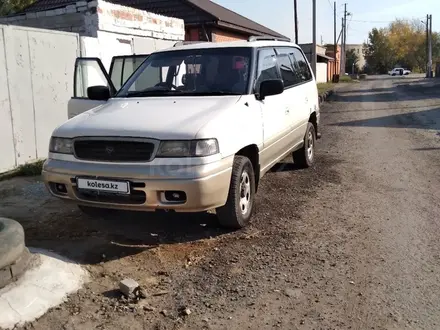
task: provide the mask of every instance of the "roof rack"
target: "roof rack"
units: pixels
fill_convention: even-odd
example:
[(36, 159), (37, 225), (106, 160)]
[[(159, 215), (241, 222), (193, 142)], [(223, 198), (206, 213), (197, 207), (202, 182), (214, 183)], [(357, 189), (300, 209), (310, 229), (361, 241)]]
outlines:
[(251, 36), (248, 38), (248, 42), (261, 41), (282, 41), (289, 42), (292, 41), (288, 38), (281, 37), (263, 36)]
[(172, 46), (174, 47), (186, 45), (190, 44), (205, 43), (210, 41), (179, 41), (177, 42)]

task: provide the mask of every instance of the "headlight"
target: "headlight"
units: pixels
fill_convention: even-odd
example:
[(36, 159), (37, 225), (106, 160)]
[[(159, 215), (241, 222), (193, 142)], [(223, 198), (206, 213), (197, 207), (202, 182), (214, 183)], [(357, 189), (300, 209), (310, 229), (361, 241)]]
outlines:
[(73, 144), (71, 139), (63, 138), (52, 137), (50, 142), (49, 151), (49, 152), (56, 153), (68, 154), (72, 154), (72, 149)]
[(176, 141), (161, 141), (157, 155), (155, 156), (161, 158), (170, 157), (200, 157), (213, 155), (219, 153), (218, 143), (216, 139), (206, 139), (204, 140), (198, 140)]

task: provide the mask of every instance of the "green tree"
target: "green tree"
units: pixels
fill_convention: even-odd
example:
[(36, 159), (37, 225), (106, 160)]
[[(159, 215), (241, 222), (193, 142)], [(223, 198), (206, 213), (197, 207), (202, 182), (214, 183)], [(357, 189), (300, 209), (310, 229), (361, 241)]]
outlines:
[(4, 16), (16, 13), (22, 10), (28, 6), (35, 2), (35, 0), (0, 0), (0, 16)]
[(381, 29), (373, 28), (369, 33), (368, 39), (367, 43), (365, 43), (363, 48), (365, 56), (366, 61), (368, 65), (368, 71), (372, 73), (386, 73), (393, 64), (394, 66), (395, 58), (392, 47), (387, 34), (387, 30), (383, 28)]
[(347, 51), (346, 56), (346, 65), (345, 72), (350, 73), (352, 72), (354, 65), (354, 72), (357, 73), (359, 72), (359, 64), (358, 66), (359, 61), (359, 57), (355, 49), (351, 49)]
[(387, 30), (387, 35), (397, 62), (404, 66), (416, 71), (423, 69), (426, 58), (426, 41), (424, 24), (417, 20), (409, 21), (411, 20), (404, 20), (398, 19), (390, 24)]
[[(368, 41), (364, 46), (364, 50), (368, 68), (371, 73), (385, 73), (396, 65), (402, 66), (413, 71), (425, 71), (427, 62), (426, 46), (427, 48), (425, 26), (420, 20), (413, 20), (397, 19), (386, 28), (378, 29), (375, 28), (370, 31)], [(434, 64), (440, 61), (440, 34), (433, 31), (432, 42), (432, 56)]]

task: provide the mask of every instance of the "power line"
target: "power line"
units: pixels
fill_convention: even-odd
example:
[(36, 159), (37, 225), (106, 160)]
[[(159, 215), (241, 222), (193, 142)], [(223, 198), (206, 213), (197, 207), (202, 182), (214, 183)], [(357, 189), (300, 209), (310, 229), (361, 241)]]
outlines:
[(348, 31), (351, 21), (352, 23), (352, 18), (353, 14), (351, 12), (350, 15), (350, 20), (349, 20), (347, 25), (347, 29)]
[(334, 8), (333, 10), (333, 6), (330, 1), (331, 0), (327, 0), (330, 7), (333, 13)]
[[(365, 20), (350, 20), (351, 22), (364, 23), (390, 23), (395, 22), (395, 20), (389, 21), (377, 21), (371, 20), (373, 21)], [(421, 19), (423, 19), (422, 17)]]

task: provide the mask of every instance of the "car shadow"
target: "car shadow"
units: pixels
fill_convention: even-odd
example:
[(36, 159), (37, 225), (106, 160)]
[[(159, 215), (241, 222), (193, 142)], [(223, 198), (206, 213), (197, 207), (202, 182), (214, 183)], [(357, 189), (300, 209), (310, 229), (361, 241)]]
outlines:
[(418, 151), (429, 151), (440, 150), (440, 147), (427, 147), (423, 148), (415, 148), (411, 150)]
[(381, 81), (386, 80), (390, 80), (403, 79), (414, 78), (410, 75), (394, 76), (382, 74), (383, 75), (371, 75), (367, 77), (367, 80), (375, 81), (377, 80)]
[(339, 95), (349, 95), (361, 93), (378, 93), (392, 91), (394, 90), (394, 87), (386, 87), (384, 88), (378, 88), (366, 89), (348, 90), (341, 90), (336, 93)]
[(274, 165), (269, 171), (270, 173), (283, 172), (287, 172), (296, 171), (301, 169), (302, 168), (292, 162), (287, 162), (289, 161), (285, 160)]
[(205, 212), (201, 213), (132, 212), (124, 211), (114, 211), (104, 217), (94, 217), (83, 214), (74, 207), (71, 212), (57, 212), (48, 219), (39, 221), (37, 226), (33, 221), (17, 219), (24, 227), (26, 238), (26, 245), (32, 247), (55, 252), (81, 264), (96, 264), (138, 254), (161, 245), (172, 244), (189, 243), (220, 236), (232, 232), (230, 230), (220, 227), (215, 214)]

